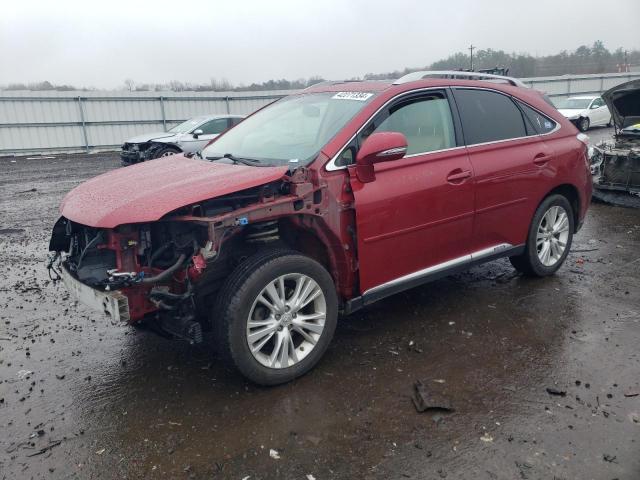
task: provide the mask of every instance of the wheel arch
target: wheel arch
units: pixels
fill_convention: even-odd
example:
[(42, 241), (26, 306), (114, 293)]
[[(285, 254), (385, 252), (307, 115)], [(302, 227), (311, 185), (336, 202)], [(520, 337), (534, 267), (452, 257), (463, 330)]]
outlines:
[(183, 151), (179, 146), (173, 143), (167, 142), (154, 142), (156, 141), (152, 142), (150, 148), (157, 151), (163, 148), (169, 148), (174, 150), (178, 153), (182, 153)]
[(551, 190), (542, 198), (538, 204), (538, 206), (548, 197), (555, 194), (559, 194), (567, 198), (573, 209), (574, 225), (574, 233), (577, 233), (579, 226), (581, 198), (579, 191), (573, 184), (565, 183), (555, 187)]

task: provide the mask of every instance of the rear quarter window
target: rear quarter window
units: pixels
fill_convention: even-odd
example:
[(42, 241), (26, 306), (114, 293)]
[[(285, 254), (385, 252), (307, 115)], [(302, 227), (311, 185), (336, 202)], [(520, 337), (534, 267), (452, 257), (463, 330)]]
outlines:
[(455, 89), (454, 93), (462, 123), (465, 141), (468, 145), (518, 138), (527, 136), (527, 132), (522, 114), (510, 97), (493, 91), (474, 89)]
[(556, 122), (543, 114), (532, 108), (522, 102), (518, 101), (517, 103), (523, 112), (530, 128), (532, 128), (536, 134), (543, 134), (553, 131), (556, 126)]

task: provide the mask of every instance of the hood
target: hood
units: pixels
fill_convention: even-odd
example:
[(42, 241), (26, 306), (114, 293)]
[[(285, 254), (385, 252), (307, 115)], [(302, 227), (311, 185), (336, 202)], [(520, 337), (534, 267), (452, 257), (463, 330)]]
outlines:
[(96, 177), (81, 184), (66, 195), (61, 204), (60, 211), (65, 218), (84, 225), (102, 228), (113, 228), (119, 225), (155, 221), (177, 208), (237, 191), (258, 186), (281, 179), (287, 171), (288, 167), (257, 167), (215, 163), (187, 158), (181, 155), (175, 155), (118, 169)]
[(578, 116), (583, 112), (586, 111), (583, 109), (559, 109), (558, 111), (564, 116), (567, 118), (570, 118)]
[(640, 79), (638, 79), (615, 86), (601, 95), (610, 110), (615, 125), (619, 130), (635, 124), (640, 123)]
[(133, 143), (131, 144), (139, 143), (143, 143), (148, 142), (154, 140), (161, 140), (165, 141), (169, 138), (176, 137), (177, 135), (176, 133), (168, 132), (156, 132), (154, 133), (144, 134), (133, 137), (127, 140), (125, 143)]

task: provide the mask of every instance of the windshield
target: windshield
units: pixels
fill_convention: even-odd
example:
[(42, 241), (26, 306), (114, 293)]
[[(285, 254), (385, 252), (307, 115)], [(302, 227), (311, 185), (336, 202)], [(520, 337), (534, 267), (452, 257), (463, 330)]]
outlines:
[(274, 165), (305, 165), (311, 162), (327, 142), (375, 96), (371, 93), (357, 92), (328, 92), (297, 95), (286, 97), (261, 110), (221, 136), (203, 150), (202, 157), (212, 160), (228, 155), (238, 158), (248, 159)]
[(591, 103), (592, 99), (578, 98), (567, 98), (559, 101), (557, 108), (560, 109), (584, 109), (588, 108), (590, 103)]
[(194, 118), (186, 121), (170, 129), (169, 132), (174, 133), (188, 133), (202, 122), (202, 118)]

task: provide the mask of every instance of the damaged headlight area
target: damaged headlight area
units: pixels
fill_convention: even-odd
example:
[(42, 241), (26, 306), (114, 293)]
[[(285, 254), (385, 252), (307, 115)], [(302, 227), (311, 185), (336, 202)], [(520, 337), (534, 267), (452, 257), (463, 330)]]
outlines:
[(199, 328), (194, 333), (193, 284), (204, 271), (208, 256), (207, 229), (194, 223), (184, 222), (155, 222), (151, 224), (126, 225), (111, 229), (95, 228), (81, 225), (61, 217), (54, 226), (49, 248), (54, 254), (53, 261), (49, 261), (49, 268), (57, 272), (72, 292), (86, 303), (102, 310), (118, 320), (133, 323), (143, 318), (146, 314), (157, 311), (171, 311), (172, 326), (180, 325), (181, 318), (189, 325), (179, 327), (180, 332), (171, 332), (177, 335), (184, 330), (191, 330), (190, 340), (198, 341), (201, 336)]

